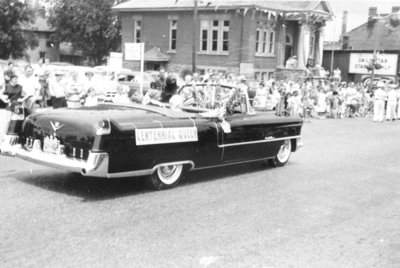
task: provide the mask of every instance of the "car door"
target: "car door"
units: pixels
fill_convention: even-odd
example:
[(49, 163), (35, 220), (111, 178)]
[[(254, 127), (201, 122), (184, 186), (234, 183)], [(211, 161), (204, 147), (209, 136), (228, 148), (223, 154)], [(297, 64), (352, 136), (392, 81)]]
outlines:
[(274, 156), (279, 148), (280, 143), (270, 142), (273, 132), (273, 128), (262, 114), (251, 115), (243, 114), (235, 114), (227, 117), (226, 121), (230, 124), (231, 133), (224, 132), (219, 146), (224, 149), (222, 159), (224, 163), (235, 162), (241, 162), (260, 159), (263, 159)]
[(222, 163), (222, 158), (223, 148), (220, 146), (223, 133), (221, 126), (218, 123), (218, 119), (208, 119), (205, 118), (201, 119), (197, 119), (195, 120), (198, 131), (198, 142), (197, 151), (194, 158), (196, 168), (208, 167), (213, 166), (217, 166)]

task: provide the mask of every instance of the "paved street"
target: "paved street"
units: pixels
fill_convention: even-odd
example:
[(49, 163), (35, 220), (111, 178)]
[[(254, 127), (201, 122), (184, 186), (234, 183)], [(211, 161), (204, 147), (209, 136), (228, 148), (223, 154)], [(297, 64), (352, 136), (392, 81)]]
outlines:
[(151, 191), (141, 179), (107, 180), (85, 178), (11, 158), (0, 157), (0, 267), (386, 267), (400, 267), (400, 122), (373, 123), (370, 119), (314, 120), (303, 128), (304, 147), (292, 156), (287, 166), (280, 168), (270, 168), (260, 163), (221, 168), (190, 173), (178, 188), (166, 191)]

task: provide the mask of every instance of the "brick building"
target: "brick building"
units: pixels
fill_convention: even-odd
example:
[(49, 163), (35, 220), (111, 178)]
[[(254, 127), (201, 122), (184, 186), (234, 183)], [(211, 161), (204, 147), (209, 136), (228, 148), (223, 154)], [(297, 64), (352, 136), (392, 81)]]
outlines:
[[(324, 1), (249, 1), (221, 0), (217, 1), (167, 0), (159, 1), (129, 1), (117, 5), (113, 8), (122, 23), (122, 50), (125, 56), (125, 44), (144, 42), (146, 51), (157, 49), (161, 56), (159, 61), (153, 58), (150, 64), (145, 55), (145, 69), (157, 69), (163, 67), (179, 73), (190, 70), (194, 64), (198, 71), (202, 72), (208, 69), (238, 73), (264, 80), (276, 76), (301, 75), (307, 63), (316, 64), (322, 64), (323, 31), (326, 20), (330, 19), (333, 14), (329, 4)], [(295, 54), (298, 58), (297, 68), (288, 70), (285, 66), (286, 59)], [(139, 69), (139, 62), (124, 60), (124, 67), (135, 69)], [(197, 13), (197, 18), (193, 15)]]
[(370, 7), (366, 22), (350, 31), (342, 33), (340, 47), (331, 47), (325, 46), (324, 51), (323, 64), (324, 68), (329, 70), (337, 67), (341, 69), (343, 79), (348, 81), (363, 82), (369, 83), (371, 76), (371, 65), (373, 60), (380, 64), (382, 68), (374, 70), (374, 79), (385, 78), (391, 80), (397, 79), (400, 63), (399, 59), (400, 49), (400, 6), (393, 6), (391, 14), (379, 14), (377, 7)]
[(27, 60), (31, 63), (37, 63), (39, 59), (48, 59), (52, 62), (66, 62), (71, 63), (77, 65), (81, 64), (83, 60), (81, 51), (74, 50), (72, 44), (67, 42), (56, 43), (51, 41), (50, 36), (55, 32), (48, 23), (48, 13), (51, 6), (46, 2), (36, 0), (35, 2), (32, 0), (30, 2), (35, 11), (35, 19), (33, 24), (27, 26), (25, 30), (35, 33), (38, 39), (38, 46), (33, 49), (29, 48), (26, 50)]

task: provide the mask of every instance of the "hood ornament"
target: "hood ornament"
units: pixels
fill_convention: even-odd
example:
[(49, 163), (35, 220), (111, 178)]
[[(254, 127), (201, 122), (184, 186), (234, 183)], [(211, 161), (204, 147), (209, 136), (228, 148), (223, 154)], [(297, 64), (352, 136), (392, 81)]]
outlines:
[(58, 122), (53, 123), (51, 120), (50, 123), (54, 132), (55, 133), (65, 125), (66, 124), (61, 124)]

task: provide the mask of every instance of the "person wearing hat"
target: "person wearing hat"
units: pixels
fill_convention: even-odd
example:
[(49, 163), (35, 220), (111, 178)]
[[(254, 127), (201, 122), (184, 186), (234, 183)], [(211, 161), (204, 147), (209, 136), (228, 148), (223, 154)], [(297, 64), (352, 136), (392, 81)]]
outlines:
[(169, 75), (166, 79), (166, 81), (165, 88), (162, 90), (160, 98), (160, 102), (167, 103), (168, 103), (172, 96), (176, 94), (177, 94), (178, 87), (176, 78), (172, 75)]
[(396, 113), (396, 109), (398, 98), (398, 94), (396, 90), (396, 86), (392, 84), (390, 84), (389, 86), (388, 84), (387, 99), (386, 119), (388, 121), (393, 120), (394, 122), (397, 118)]
[(374, 105), (374, 112), (373, 121), (376, 122), (383, 122), (384, 118), (384, 114), (385, 108), (384, 109), (385, 103), (385, 101), (387, 96), (385, 91), (383, 90), (384, 84), (383, 82), (378, 82), (376, 86), (377, 86), (377, 88), (374, 93), (375, 98)]
[(52, 101), (52, 105), (54, 109), (58, 108), (67, 107), (67, 104), (65, 96), (66, 90), (66, 85), (63, 79), (63, 75), (65, 75), (60, 70), (56, 70), (54, 73), (55, 77), (49, 81), (49, 90)]
[(84, 89), (87, 93), (87, 97), (89, 94), (89, 90), (91, 96), (95, 95), (95, 98), (97, 98), (97, 100), (101, 102), (105, 100), (106, 98), (106, 93), (103, 85), (102, 84), (103, 81), (99, 81), (99, 79), (94, 76), (94, 72), (93, 70), (89, 70), (85, 72), (85, 74)]
[(87, 91), (85, 90), (83, 82), (79, 79), (78, 74), (76, 71), (71, 71), (70, 74), (70, 79), (68, 80), (67, 87), (66, 96), (67, 106), (70, 108), (79, 108), (83, 105), (81, 105), (81, 101), (87, 93)]

